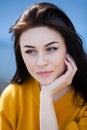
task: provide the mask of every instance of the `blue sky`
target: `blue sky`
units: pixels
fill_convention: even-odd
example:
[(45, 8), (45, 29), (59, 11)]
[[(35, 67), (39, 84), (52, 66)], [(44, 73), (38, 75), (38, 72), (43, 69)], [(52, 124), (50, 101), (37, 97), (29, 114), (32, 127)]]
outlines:
[(3, 79), (6, 82), (11, 78), (15, 70), (15, 65), (13, 49), (11, 37), (11, 34), (7, 33), (9, 32), (9, 29), (15, 22), (24, 11), (29, 6), (37, 2), (51, 2), (55, 4), (61, 8), (61, 9), (65, 11), (65, 12), (69, 17), (73, 23), (76, 28), (77, 32), (81, 35), (84, 43), (84, 48), (86, 51), (87, 53), (87, 0), (0, 0), (0, 83), (1, 83)]
[(14, 24), (17, 19), (26, 8), (32, 4), (37, 3), (35, 2), (47, 1), (52, 2), (59, 6), (60, 8), (64, 10), (73, 22), (76, 27), (77, 31), (83, 36), (86, 41), (87, 41), (87, 28), (86, 30), (87, 22), (87, 11), (86, 7), (87, 3), (87, 0), (1, 0), (0, 3), (0, 17), (1, 15), (0, 22), (0, 40), (7, 40), (10, 36), (10, 34), (8, 32), (11, 25)]

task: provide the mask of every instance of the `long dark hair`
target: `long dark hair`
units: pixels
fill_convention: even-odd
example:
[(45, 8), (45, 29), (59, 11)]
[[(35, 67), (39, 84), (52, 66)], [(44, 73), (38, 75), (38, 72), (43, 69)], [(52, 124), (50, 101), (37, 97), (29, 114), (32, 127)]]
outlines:
[(16, 72), (11, 82), (21, 84), (27, 79), (31, 76), (26, 68), (26, 67), (23, 60), (21, 55), (19, 43), (20, 35), (25, 31), (30, 28), (32, 28), (38, 26), (46, 26), (56, 30), (57, 31), (64, 37), (66, 45), (68, 52), (74, 59), (76, 63), (78, 70), (72, 81), (72, 86), (75, 88), (76, 92), (80, 94), (83, 98), (86, 103), (87, 101), (87, 57), (86, 53), (85, 53), (82, 45), (82, 41), (78, 34), (77, 33), (72, 23), (68, 17), (63, 11), (53, 4), (44, 2), (40, 3), (35, 4), (26, 10), (23, 14), (11, 28), (10, 27), (10, 32), (13, 32), (14, 36), (14, 47), (16, 62), (17, 67)]

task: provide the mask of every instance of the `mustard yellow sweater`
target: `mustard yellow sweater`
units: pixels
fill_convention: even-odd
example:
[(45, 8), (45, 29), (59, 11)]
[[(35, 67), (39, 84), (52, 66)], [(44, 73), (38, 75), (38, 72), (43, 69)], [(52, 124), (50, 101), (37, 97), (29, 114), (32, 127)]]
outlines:
[[(32, 81), (26, 81), (24, 84), (20, 85), (14, 84), (10, 84), (4, 91), (1, 96), (0, 103), (0, 130), (38, 130), (40, 129), (39, 124), (39, 113), (40, 99), (39, 101), (40, 90), (37, 82), (32, 79), (30, 80)], [(73, 98), (74, 90), (72, 89), (64, 95), (64, 96), (54, 103), (55, 110), (57, 117), (59, 128), (59, 130), (87, 130), (87, 106), (82, 107), (78, 107), (74, 105)]]

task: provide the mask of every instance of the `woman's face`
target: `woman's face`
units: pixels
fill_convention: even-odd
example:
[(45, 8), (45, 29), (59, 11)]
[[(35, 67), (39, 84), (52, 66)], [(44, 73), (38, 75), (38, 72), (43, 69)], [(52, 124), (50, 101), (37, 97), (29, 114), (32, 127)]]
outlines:
[(25, 64), (30, 74), (42, 85), (47, 85), (51, 83), (57, 78), (64, 72), (66, 67), (64, 63), (64, 61), (66, 57), (66, 47), (65, 42), (62, 36), (56, 31), (50, 28), (46, 27), (36, 27), (34, 28), (26, 30), (28, 31), (23, 32), (21, 36), (20, 37), (20, 43), (21, 53)]

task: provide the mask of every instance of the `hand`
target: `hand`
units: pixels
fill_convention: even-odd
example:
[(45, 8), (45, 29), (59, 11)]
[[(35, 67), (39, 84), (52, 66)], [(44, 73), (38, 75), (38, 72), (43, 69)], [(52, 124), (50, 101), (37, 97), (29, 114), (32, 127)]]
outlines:
[(64, 88), (68, 86), (72, 83), (72, 80), (77, 70), (77, 67), (74, 61), (71, 57), (71, 56), (67, 54), (66, 57), (65, 62), (66, 68), (66, 72), (59, 77), (53, 82), (47, 86), (42, 86), (42, 89), (46, 89), (53, 97), (56, 93), (59, 93), (57, 92)]

